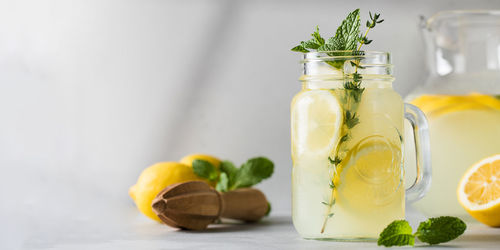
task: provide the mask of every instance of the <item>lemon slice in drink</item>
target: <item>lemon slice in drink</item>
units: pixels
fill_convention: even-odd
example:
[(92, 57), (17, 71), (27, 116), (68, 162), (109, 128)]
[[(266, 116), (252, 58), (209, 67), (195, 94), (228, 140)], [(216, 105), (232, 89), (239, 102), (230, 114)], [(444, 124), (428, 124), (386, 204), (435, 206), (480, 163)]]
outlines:
[(459, 202), (472, 217), (487, 225), (495, 227), (500, 227), (500, 154), (498, 154), (487, 158), (473, 165), (465, 174), (462, 178), (458, 186), (457, 193)]
[(334, 149), (338, 143), (343, 117), (342, 109), (334, 93), (329, 90), (314, 90), (304, 92), (296, 96), (292, 102), (291, 110), (292, 124), (292, 157), (295, 158), (307, 155), (317, 157), (327, 157)]
[(342, 183), (334, 182), (339, 188), (338, 195), (341, 196), (338, 201), (344, 206), (349, 205), (349, 209), (365, 209), (367, 204), (384, 205), (398, 198), (403, 191), (400, 161), (401, 157), (401, 150), (399, 146), (392, 143), (382, 135), (371, 135), (360, 140), (348, 153), (345, 159), (347, 162), (344, 167), (340, 172), (341, 177), (336, 180), (342, 180)]

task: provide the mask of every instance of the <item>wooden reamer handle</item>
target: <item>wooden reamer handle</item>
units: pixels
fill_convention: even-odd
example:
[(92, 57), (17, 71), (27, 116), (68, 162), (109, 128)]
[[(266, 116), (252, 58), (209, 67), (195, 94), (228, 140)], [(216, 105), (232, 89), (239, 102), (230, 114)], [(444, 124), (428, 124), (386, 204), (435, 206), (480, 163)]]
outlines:
[(241, 220), (250, 222), (257, 221), (266, 215), (267, 211), (268, 213), (269, 206), (268, 202), (264, 194), (260, 191), (256, 189), (250, 188), (244, 188), (226, 192), (220, 193), (222, 206), (221, 217), (226, 218)]

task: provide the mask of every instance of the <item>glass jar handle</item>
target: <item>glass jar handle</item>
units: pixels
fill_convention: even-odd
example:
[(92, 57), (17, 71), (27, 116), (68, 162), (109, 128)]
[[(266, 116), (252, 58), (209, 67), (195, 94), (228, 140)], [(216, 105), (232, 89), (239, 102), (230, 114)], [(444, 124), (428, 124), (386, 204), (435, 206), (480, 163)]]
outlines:
[(427, 120), (423, 112), (417, 107), (411, 104), (406, 103), (404, 104), (405, 112), (405, 117), (410, 123), (413, 129), (414, 140), (415, 144), (416, 162), (417, 172), (415, 181), (406, 191), (406, 201), (410, 203), (414, 202), (422, 198), (429, 189), (431, 184), (431, 164), (430, 145)]

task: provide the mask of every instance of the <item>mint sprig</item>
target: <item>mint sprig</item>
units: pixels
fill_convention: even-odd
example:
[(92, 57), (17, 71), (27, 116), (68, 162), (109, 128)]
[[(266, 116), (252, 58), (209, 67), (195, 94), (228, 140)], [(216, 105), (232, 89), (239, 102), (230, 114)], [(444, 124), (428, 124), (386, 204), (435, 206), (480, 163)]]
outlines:
[(315, 31), (311, 35), (313, 38), (307, 41), (301, 41), (300, 44), (291, 49), (293, 51), (306, 53), (311, 51), (308, 49), (314, 49), (318, 51), (342, 51), (349, 50), (351, 51), (356, 50), (359, 38), (360, 28), (360, 20), (359, 9), (357, 9), (352, 12), (342, 21), (341, 25), (337, 28), (335, 36), (331, 37), (325, 43), (325, 39), (320, 36), (319, 32), (319, 28), (317, 25)]
[(412, 228), (406, 220), (397, 220), (389, 224), (380, 235), (377, 244), (382, 245), (387, 247), (394, 246), (414, 245), (415, 237), (417, 237), (420, 241), (432, 245), (447, 242), (452, 240), (463, 234), (466, 229), (466, 224), (458, 218), (449, 216), (442, 216), (435, 218), (431, 218), (426, 221), (421, 222), (416, 232), (412, 235)]
[(197, 160), (193, 161), (193, 170), (195, 174), (210, 181), (217, 181), (216, 190), (223, 192), (234, 190), (239, 188), (250, 187), (259, 183), (263, 180), (268, 178), (273, 174), (274, 168), (273, 162), (263, 156), (250, 159), (239, 168), (235, 167), (233, 163), (229, 161), (223, 161), (220, 166), (220, 173), (210, 162), (202, 160)]

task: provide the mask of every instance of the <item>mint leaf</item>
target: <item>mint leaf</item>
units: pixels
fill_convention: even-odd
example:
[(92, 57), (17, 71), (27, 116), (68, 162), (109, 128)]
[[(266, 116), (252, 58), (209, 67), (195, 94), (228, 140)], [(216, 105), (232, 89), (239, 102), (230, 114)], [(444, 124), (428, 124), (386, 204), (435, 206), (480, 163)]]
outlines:
[[(327, 52), (327, 55), (334, 56), (351, 55), (351, 53), (342, 51), (349, 50), (356, 50), (360, 32), (360, 20), (359, 9), (357, 9), (352, 12), (343, 20), (341, 24), (337, 29), (335, 36), (328, 39), (325, 44), (316, 49), (320, 52)], [(330, 60), (325, 62), (337, 69), (342, 69), (346, 60), (340, 60)]]
[(222, 161), (220, 167), (221, 172), (222, 172), (226, 173), (229, 177), (233, 175), (235, 175), (238, 170), (232, 162), (225, 160), (226, 161)]
[(227, 161), (222, 161), (220, 167), (220, 171), (226, 174), (228, 179), (228, 186), (230, 186), (234, 183), (235, 179), (235, 176), (238, 171), (238, 170), (232, 162), (225, 160)]
[(331, 51), (333, 51), (344, 50), (345, 44), (344, 45), (344, 40), (341, 38), (334, 36), (335, 37), (330, 37), (327, 41), (325, 45), (327, 45), (330, 47), (324, 47), (327, 48)]
[(413, 246), (415, 238), (412, 232), (412, 228), (406, 220), (396, 220), (388, 225), (383, 231), (380, 235), (377, 243), (379, 246), (382, 245), (387, 247), (392, 246), (402, 246), (409, 245)]
[(336, 51), (336, 47), (332, 44), (327, 43), (317, 48), (318, 52)]
[(447, 242), (452, 240), (463, 234), (466, 229), (466, 225), (463, 221), (458, 218), (449, 216), (442, 216), (435, 218), (431, 218), (427, 221), (421, 222), (417, 230), (416, 235), (420, 241), (428, 243), (432, 245)]
[(310, 51), (306, 49), (301, 45), (299, 45), (297, 46), (292, 48), (291, 51), (298, 52), (306, 53)]
[(349, 13), (347, 17), (343, 20), (341, 24), (337, 29), (335, 36), (328, 39), (326, 43), (329, 45), (322, 48), (320, 48), (324, 51), (350, 50), (356, 50), (359, 36), (360, 32), (360, 20), (359, 9), (357, 9), (350, 13)]
[(220, 175), (219, 180), (216, 185), (216, 190), (220, 192), (227, 192), (228, 190), (228, 186), (229, 180), (227, 174), (225, 172), (221, 172)]
[(341, 50), (356, 50), (359, 36), (360, 32), (360, 20), (359, 9), (356, 9), (348, 15), (341, 25), (337, 30), (335, 37), (340, 40), (336, 43), (343, 41), (344, 48)]
[(316, 30), (310, 35), (314, 38), (309, 41), (314, 41), (314, 43), (318, 46), (314, 49), (318, 49), (316, 48), (322, 45), (325, 44), (325, 40), (323, 39), (319, 33), (319, 26), (316, 26)]
[(259, 183), (264, 179), (268, 178), (272, 175), (274, 168), (273, 162), (268, 159), (264, 157), (259, 157), (250, 159), (240, 167), (234, 177), (234, 181), (231, 185), (229, 189), (231, 190), (239, 188), (248, 187), (252, 186)]
[(304, 42), (304, 41), (301, 42), (301, 46), (306, 49), (317, 49), (321, 46), (325, 44), (325, 40), (323, 39), (319, 33), (319, 28), (320, 27), (316, 26), (316, 30), (311, 34), (312, 38), (312, 39), (309, 40)]
[(319, 28), (320, 27), (316, 26), (316, 30), (311, 34), (312, 37), (313, 38), (307, 41), (303, 41), (297, 46), (291, 49), (293, 51), (306, 53), (310, 51), (307, 49), (317, 49), (323, 45), (325, 44), (325, 40), (323, 39), (319, 33)]
[[(352, 12), (342, 21), (341, 25), (337, 28), (336, 35), (328, 39), (324, 45), (319, 47), (317, 51), (335, 51), (352, 50), (356, 50), (360, 32), (360, 20), (359, 9), (357, 9)], [(329, 56), (334, 56), (333, 54)]]
[(495, 95), (497, 96), (493, 96), (496, 98), (500, 100), (500, 95)]
[(199, 176), (208, 180), (213, 181), (217, 180), (218, 176), (218, 172), (217, 170), (210, 162), (203, 160), (195, 159), (192, 164), (194, 173)]
[[(335, 45), (327, 43), (317, 48), (318, 52), (327, 52), (327, 56), (328, 55), (331, 56), (335, 56), (333, 52), (328, 53), (330, 51), (335, 51), (337, 50)], [(346, 60), (331, 59), (326, 61), (324, 61), (328, 64), (334, 67), (334, 68), (341, 69), (343, 68), (345, 61)]]
[(302, 41), (301, 44), (302, 47), (308, 49), (316, 49), (322, 45), (317, 44), (315, 41), (311, 40), (308, 41)]
[[(352, 55), (352, 53), (348, 51), (337, 51), (338, 46), (334, 44), (325, 43), (325, 44), (321, 46), (316, 50), (319, 52), (326, 52), (326, 54), (332, 57), (337, 56), (347, 56)], [(338, 69), (342, 69), (346, 60), (342, 59), (330, 58), (324, 62)]]

